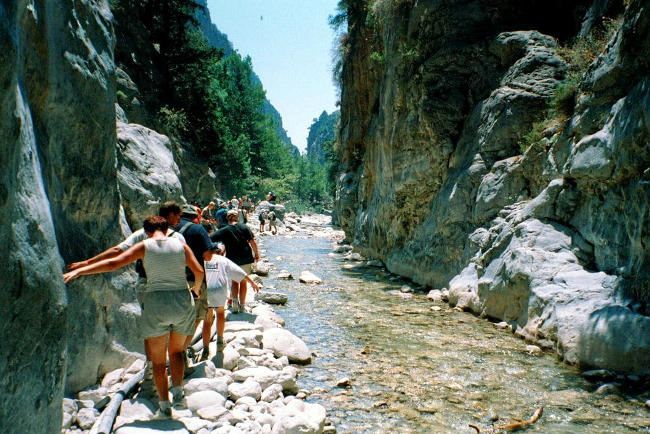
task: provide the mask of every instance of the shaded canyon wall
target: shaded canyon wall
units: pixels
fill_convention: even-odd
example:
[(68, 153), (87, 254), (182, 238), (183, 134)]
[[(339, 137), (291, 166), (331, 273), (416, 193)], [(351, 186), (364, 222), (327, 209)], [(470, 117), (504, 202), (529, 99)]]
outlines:
[[(389, 270), (430, 287), (450, 287), (451, 303), (489, 318), (508, 321), (518, 335), (556, 351), (569, 362), (639, 373), (650, 373), (650, 289), (650, 147), (649, 2), (633, 0), (626, 7), (610, 2), (524, 2), (439, 0), (350, 2), (347, 33), (342, 40), (343, 57), (340, 144), (343, 163), (337, 186), (337, 220), (360, 251), (383, 261)], [(588, 35), (606, 11), (616, 16), (616, 31), (602, 45), (602, 52), (578, 77), (576, 96), (564, 117), (550, 113), (549, 104), (571, 77), (571, 67), (561, 52), (573, 37)]]
[[(84, 277), (64, 286), (61, 276), (65, 264), (90, 257), (115, 244), (141, 226), (144, 216), (155, 214), (164, 200), (184, 201), (182, 178), (192, 197), (216, 197), (215, 176), (205, 164), (188, 155), (181, 145), (144, 126), (128, 122), (127, 114), (145, 122), (147, 117), (140, 107), (125, 110), (116, 104), (116, 88), (132, 82), (114, 63), (115, 36), (108, 1), (35, 0), (0, 3), (0, 174), (0, 213), (4, 222), (2, 229), (3, 304), (0, 308), (4, 320), (0, 328), (0, 432), (61, 432), (61, 399), (95, 383), (101, 375), (143, 357), (143, 343), (135, 326), (140, 310), (134, 294), (135, 273), (131, 267), (116, 273)], [(175, 162), (181, 159), (183, 172)]]

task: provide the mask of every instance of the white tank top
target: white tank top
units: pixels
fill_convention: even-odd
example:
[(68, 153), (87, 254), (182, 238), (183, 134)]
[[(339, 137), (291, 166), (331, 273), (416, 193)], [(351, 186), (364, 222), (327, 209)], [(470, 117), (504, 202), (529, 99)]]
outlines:
[(185, 251), (183, 245), (179, 240), (172, 238), (152, 239), (150, 238), (144, 241), (145, 252), (143, 263), (147, 276), (146, 292), (178, 290), (187, 289), (185, 270)]

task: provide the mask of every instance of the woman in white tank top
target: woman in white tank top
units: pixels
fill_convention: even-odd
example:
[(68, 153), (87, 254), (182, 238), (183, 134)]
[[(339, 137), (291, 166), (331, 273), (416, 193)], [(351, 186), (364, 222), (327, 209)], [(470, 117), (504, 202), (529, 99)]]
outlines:
[(195, 284), (192, 290), (198, 296), (204, 276), (203, 270), (188, 246), (173, 238), (166, 237), (167, 221), (161, 216), (147, 217), (144, 223), (144, 230), (150, 238), (136, 244), (116, 257), (100, 261), (64, 274), (63, 278), (66, 283), (81, 275), (96, 274), (115, 270), (142, 258), (147, 275), (147, 285), (143, 297), (143, 306), (141, 326), (153, 365), (155, 385), (159, 395), (161, 411), (167, 415), (171, 415), (166, 367), (167, 349), (169, 354), (172, 388), (175, 403), (183, 398), (182, 385), (184, 369), (182, 354), (186, 337), (193, 333), (195, 311), (192, 298), (187, 290), (185, 265), (191, 269), (195, 277)]

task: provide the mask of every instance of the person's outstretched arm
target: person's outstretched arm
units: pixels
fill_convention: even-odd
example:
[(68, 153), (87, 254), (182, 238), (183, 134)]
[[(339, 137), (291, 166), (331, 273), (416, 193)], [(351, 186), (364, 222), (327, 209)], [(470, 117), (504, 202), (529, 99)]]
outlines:
[(70, 271), (89, 265), (99, 262), (99, 261), (116, 257), (130, 248), (134, 246), (139, 242), (147, 238), (142, 229), (141, 229), (134, 232), (122, 242), (110, 248), (91, 258), (82, 261), (70, 263), (67, 267), (68, 271)]
[(118, 247), (120, 246), (114, 246), (110, 248), (91, 258), (84, 260), (85, 261), (74, 262), (68, 265), (67, 268), (70, 271), (78, 269), (82, 267), (96, 263), (102, 260), (107, 259), (113, 258), (117, 256), (124, 251)]
[(66, 283), (82, 275), (97, 274), (115, 270), (144, 257), (144, 243), (140, 242), (127, 250), (116, 256), (111, 258), (101, 260), (92, 264), (86, 265), (63, 274), (64, 283)]
[(255, 292), (259, 292), (259, 287), (256, 282), (252, 279), (251, 279), (249, 275), (246, 275), (242, 281), (246, 280), (247, 281), (250, 283), (253, 288)]

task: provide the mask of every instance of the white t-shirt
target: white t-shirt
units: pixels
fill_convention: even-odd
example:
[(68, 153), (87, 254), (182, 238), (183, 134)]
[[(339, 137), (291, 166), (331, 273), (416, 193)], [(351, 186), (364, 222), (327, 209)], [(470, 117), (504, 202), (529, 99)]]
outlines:
[(233, 209), (238, 209), (239, 204), (239, 200), (237, 199), (232, 199), (231, 204), (232, 202)]
[[(149, 238), (142, 227), (134, 232), (121, 243), (117, 246), (123, 251), (125, 251), (139, 242), (143, 241)], [(172, 229), (168, 228), (166, 236), (177, 239), (186, 245), (186, 242), (183, 235)]]
[(224, 256), (222, 256), (214, 253), (210, 261), (204, 261), (205, 275), (208, 294), (208, 307), (220, 307), (224, 305), (227, 298), (227, 292), (232, 281), (240, 281), (246, 277), (247, 273), (239, 266)]

